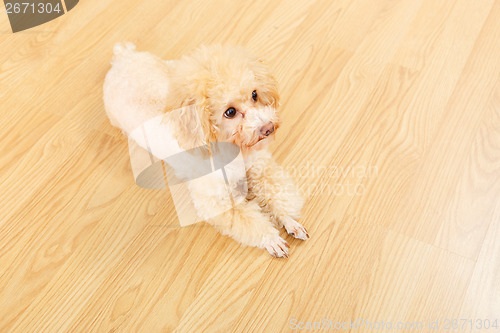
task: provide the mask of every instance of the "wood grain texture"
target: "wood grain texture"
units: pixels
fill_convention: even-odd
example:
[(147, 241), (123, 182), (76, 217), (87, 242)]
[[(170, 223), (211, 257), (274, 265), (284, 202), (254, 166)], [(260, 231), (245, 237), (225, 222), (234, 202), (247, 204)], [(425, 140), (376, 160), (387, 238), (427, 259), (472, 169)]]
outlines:
[[(362, 318), (374, 322), (425, 322), (457, 318), (500, 320), (500, 0), (405, 0), (217, 1), (86, 0), (62, 17), (27, 31), (11, 34), (5, 13), (0, 14), (0, 221), (0, 332), (289, 332), (292, 320), (342, 322)], [(125, 137), (108, 123), (102, 104), (102, 85), (115, 42), (125, 40), (166, 59), (178, 57), (201, 44), (226, 43), (243, 45), (265, 58), (274, 70), (281, 87), (283, 124), (272, 146), (274, 157), (292, 173), (307, 198), (302, 221), (312, 237), (306, 242), (289, 239), (292, 256), (286, 260), (272, 258), (263, 250), (242, 247), (203, 224), (180, 228), (169, 190), (143, 190), (134, 184)], [(366, 326), (353, 331), (378, 331)], [(476, 331), (466, 327), (455, 331)]]

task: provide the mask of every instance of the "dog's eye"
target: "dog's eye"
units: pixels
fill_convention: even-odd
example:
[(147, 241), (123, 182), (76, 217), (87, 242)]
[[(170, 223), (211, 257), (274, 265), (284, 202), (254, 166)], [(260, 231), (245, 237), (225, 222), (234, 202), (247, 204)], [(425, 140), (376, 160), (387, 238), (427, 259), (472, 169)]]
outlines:
[(256, 102), (258, 98), (258, 96), (256, 91), (255, 89), (252, 93), (252, 98), (254, 102)]
[(227, 118), (234, 118), (236, 116), (237, 112), (235, 108), (233, 107), (228, 108), (224, 113), (224, 116)]

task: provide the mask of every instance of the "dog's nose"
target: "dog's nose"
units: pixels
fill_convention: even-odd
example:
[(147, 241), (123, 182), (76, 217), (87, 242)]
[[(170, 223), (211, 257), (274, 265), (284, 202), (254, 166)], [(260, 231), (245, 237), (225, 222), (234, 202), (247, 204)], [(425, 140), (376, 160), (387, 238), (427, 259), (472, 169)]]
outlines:
[(273, 133), (275, 128), (273, 123), (269, 122), (269, 123), (263, 126), (260, 130), (261, 134), (264, 136), (268, 136), (272, 133)]

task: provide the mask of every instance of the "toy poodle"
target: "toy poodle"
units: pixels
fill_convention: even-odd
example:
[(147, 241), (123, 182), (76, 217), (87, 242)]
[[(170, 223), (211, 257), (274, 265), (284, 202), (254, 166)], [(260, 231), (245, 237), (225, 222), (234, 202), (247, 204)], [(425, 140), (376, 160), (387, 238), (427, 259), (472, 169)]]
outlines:
[[(241, 182), (241, 177), (224, 182), (216, 178), (201, 177), (197, 184), (191, 187), (191, 196), (198, 214), (209, 224), (217, 228), (222, 234), (230, 236), (241, 244), (266, 249), (274, 257), (289, 257), (289, 246), (274, 226), (284, 227), (289, 235), (304, 240), (310, 238), (306, 230), (298, 221), (303, 204), (303, 199), (297, 187), (286, 172), (273, 159), (267, 148), (268, 143), (280, 125), (280, 119), (278, 114), (279, 98), (276, 80), (262, 60), (255, 57), (243, 47), (215, 45), (201, 47), (177, 60), (163, 60), (147, 52), (137, 52), (133, 44), (128, 42), (115, 44), (111, 68), (106, 76), (104, 84), (104, 101), (106, 112), (112, 124), (122, 130), (124, 134), (146, 149), (147, 144), (134, 135), (134, 130), (153, 117), (159, 117), (168, 123), (178, 149), (188, 150), (201, 147), (202, 153), (213, 154), (215, 142), (228, 142), (237, 146), (243, 157), (247, 194), (241, 199), (230, 200), (220, 195), (220, 188)], [(161, 141), (162, 135), (154, 136), (157, 145), (169, 146)], [(153, 153), (157, 158), (163, 158), (160, 153)], [(225, 178), (235, 178), (224, 174)]]

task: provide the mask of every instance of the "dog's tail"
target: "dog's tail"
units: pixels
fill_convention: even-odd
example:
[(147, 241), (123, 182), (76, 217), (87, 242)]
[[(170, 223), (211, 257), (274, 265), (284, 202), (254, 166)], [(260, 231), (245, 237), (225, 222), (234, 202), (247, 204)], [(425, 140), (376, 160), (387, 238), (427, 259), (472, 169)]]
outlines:
[(117, 56), (121, 55), (135, 51), (136, 47), (133, 43), (129, 42), (119, 42), (115, 44), (113, 48), (114, 55), (118, 55)]

